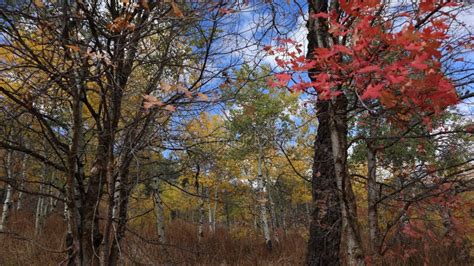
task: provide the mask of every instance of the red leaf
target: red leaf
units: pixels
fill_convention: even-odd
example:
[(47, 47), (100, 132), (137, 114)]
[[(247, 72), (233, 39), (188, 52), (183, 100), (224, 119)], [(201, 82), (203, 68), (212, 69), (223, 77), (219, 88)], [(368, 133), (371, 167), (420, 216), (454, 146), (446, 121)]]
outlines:
[(403, 82), (405, 79), (405, 77), (400, 75), (397, 75), (387, 74), (387, 79), (393, 84), (395, 84)]
[(424, 70), (428, 68), (428, 65), (425, 64), (425, 60), (428, 59), (429, 55), (426, 53), (424, 53), (420, 56), (416, 56), (414, 61), (411, 64), (411, 66), (419, 70)]
[(279, 87), (286, 86), (291, 79), (292, 76), (290, 74), (286, 73), (279, 73), (274, 75), (277, 81), (269, 80), (268, 83), (270, 87)]
[(379, 84), (373, 85), (374, 84), (369, 84), (369, 85), (361, 97), (362, 100), (370, 99), (374, 99), (379, 97), (380, 96), (380, 92), (381, 90), (384, 86), (383, 84)]

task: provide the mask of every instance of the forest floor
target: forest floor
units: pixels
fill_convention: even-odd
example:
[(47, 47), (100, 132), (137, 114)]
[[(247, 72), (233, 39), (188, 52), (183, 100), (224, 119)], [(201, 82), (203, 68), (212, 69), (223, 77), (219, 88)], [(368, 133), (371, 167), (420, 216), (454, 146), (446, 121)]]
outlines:
[[(234, 228), (230, 230), (224, 227), (218, 227), (214, 233), (206, 228), (203, 239), (198, 245), (197, 230), (195, 225), (180, 220), (176, 220), (166, 228), (167, 236), (166, 246), (157, 244), (156, 232), (153, 221), (146, 221), (133, 225), (128, 232), (122, 248), (123, 259), (123, 265), (217, 265), (303, 265), (306, 248), (306, 240), (300, 233), (294, 232), (283, 233), (278, 242), (273, 244), (273, 248), (270, 252), (255, 231), (242, 228)], [(9, 222), (13, 233), (0, 234), (0, 265), (54, 265), (63, 264), (66, 256), (65, 233), (66, 232), (62, 216), (55, 214), (48, 218), (42, 231), (38, 237), (34, 238), (34, 217), (33, 213), (12, 214)]]
[[(120, 265), (304, 265), (304, 261), (306, 249), (306, 227), (289, 229), (287, 233), (279, 232), (278, 242), (274, 242), (272, 250), (268, 250), (261, 237), (254, 228), (233, 226), (229, 229), (223, 226), (217, 227), (216, 232), (210, 232), (208, 228), (204, 231), (204, 235), (199, 244), (196, 225), (182, 220), (175, 220), (166, 227), (167, 241), (166, 245), (158, 245), (157, 240), (154, 220), (143, 219), (131, 224), (122, 247), (122, 261)], [(55, 213), (46, 219), (42, 232), (36, 237), (34, 232), (35, 222), (34, 212), (13, 213), (9, 222), (12, 233), (6, 233), (0, 234), (0, 266), (21, 265), (65, 265), (66, 251), (65, 241), (66, 237), (63, 218), (59, 213)], [(449, 248), (429, 250), (430, 261), (428, 263), (416, 255), (405, 261), (401, 257), (386, 259), (380, 265), (418, 265), (449, 266), (474, 265), (459, 260), (459, 250)], [(401, 256), (410, 251), (401, 249)]]

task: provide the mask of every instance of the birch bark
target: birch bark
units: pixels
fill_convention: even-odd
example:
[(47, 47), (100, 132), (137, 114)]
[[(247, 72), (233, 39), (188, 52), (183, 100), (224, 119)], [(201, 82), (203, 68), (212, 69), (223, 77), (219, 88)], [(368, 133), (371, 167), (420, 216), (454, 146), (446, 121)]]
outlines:
[[(13, 202), (13, 187), (9, 184), (11, 183), (7, 183), (6, 186), (6, 193), (5, 198), (3, 204), (2, 214), (0, 222), (0, 232), (2, 232), (6, 231), (9, 217)], [(5, 167), (6, 169), (6, 179), (9, 181), (13, 181), (12, 170), (12, 156), (13, 152), (11, 150), (7, 150), (6, 163)]]

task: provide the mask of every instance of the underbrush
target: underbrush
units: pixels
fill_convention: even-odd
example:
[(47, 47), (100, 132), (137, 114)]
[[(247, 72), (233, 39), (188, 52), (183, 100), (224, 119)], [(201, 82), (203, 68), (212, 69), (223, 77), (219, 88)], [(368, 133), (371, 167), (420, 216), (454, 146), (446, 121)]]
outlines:
[[(204, 236), (199, 242), (196, 225), (182, 220), (175, 220), (166, 227), (166, 244), (162, 245), (158, 243), (156, 235), (155, 225), (151, 219), (129, 227), (121, 249), (122, 254), (121, 265), (303, 265), (306, 249), (306, 237), (304, 228), (289, 229), (286, 233), (282, 230), (275, 232), (279, 239), (273, 242), (271, 251), (263, 242), (262, 237), (254, 228), (250, 227), (217, 227), (215, 232), (210, 231), (207, 226), (204, 231)], [(66, 230), (62, 217), (58, 214), (52, 215), (45, 221), (45, 225), (41, 233), (35, 237), (34, 226), (34, 214), (25, 212), (13, 214), (9, 223), (11, 231), (0, 235), (0, 265), (52, 265), (65, 264), (66, 252), (65, 240), (66, 236)], [(383, 260), (382, 265), (472, 265), (469, 256), (463, 257), (462, 250), (453, 246), (433, 246), (423, 252), (406, 256), (412, 248), (402, 248), (388, 254)]]

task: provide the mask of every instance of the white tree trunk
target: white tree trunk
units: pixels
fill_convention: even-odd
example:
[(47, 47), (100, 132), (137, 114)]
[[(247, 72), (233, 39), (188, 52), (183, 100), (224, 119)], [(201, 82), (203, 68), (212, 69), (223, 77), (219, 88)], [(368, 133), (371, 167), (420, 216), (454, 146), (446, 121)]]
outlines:
[(213, 221), (212, 225), (213, 231), (214, 233), (216, 229), (216, 218), (218, 202), (218, 187), (216, 186), (214, 194), (214, 202), (213, 217)]
[[(47, 209), (47, 201), (45, 205), (45, 198), (43, 195), (39, 195), (38, 198), (36, 207), (35, 218), (35, 234), (36, 236), (40, 234), (44, 223), (44, 218), (46, 213), (45, 209)], [(39, 192), (40, 194), (44, 194), (46, 189), (45, 187), (45, 183), (47, 178), (48, 172), (47, 166), (43, 164), (43, 174), (42, 174), (40, 183)]]
[[(2, 214), (0, 222), (0, 232), (2, 232), (6, 230), (6, 228), (11, 208), (13, 203), (12, 199), (13, 195), (13, 190), (12, 186), (8, 183), (6, 186), (6, 194), (3, 206)], [(8, 149), (7, 153), (6, 164), (6, 179), (11, 182), (13, 178), (12, 173), (12, 151)]]
[(265, 242), (268, 248), (271, 249), (272, 247), (272, 243), (268, 223), (268, 218), (266, 205), (267, 199), (265, 195), (265, 185), (263, 175), (263, 152), (262, 148), (259, 148), (258, 165), (257, 185), (258, 199), (259, 203), (260, 215), (260, 220)]
[(337, 116), (334, 106), (331, 108), (330, 135), (335, 169), (336, 181), (339, 192), (339, 199), (341, 203), (342, 229), (342, 235), (345, 240), (346, 248), (346, 262), (348, 266), (359, 265), (365, 265), (363, 251), (361, 246), (357, 224), (357, 217), (355, 217), (355, 204), (350, 180), (348, 180), (346, 165), (347, 156), (346, 151), (346, 146), (344, 142), (346, 136), (344, 136), (345, 132), (340, 132), (341, 130), (340, 125), (345, 122), (339, 120), (343, 118)]
[(120, 200), (120, 188), (121, 184), (120, 175), (118, 175), (115, 182), (114, 200), (114, 204), (112, 214), (112, 218), (114, 221), (119, 218), (117, 217)]
[[(38, 198), (35, 215), (35, 235), (39, 235), (43, 226), (43, 224), (44, 218), (43, 220), (44, 214), (44, 198), (43, 196), (39, 196)], [(42, 192), (42, 189), (40, 189), (40, 192)]]
[(212, 210), (213, 212), (212, 206), (210, 194), (210, 188), (207, 188), (206, 190), (208, 210), (208, 224), (209, 232), (213, 232), (213, 215)]
[[(200, 191), (200, 195), (199, 214), (199, 219), (198, 224), (199, 222), (198, 229), (198, 242), (202, 242), (201, 241), (204, 236), (204, 225), (205, 207), (204, 209), (205, 201), (205, 191), (203, 187), (198, 185), (198, 191)], [(200, 186), (200, 190), (199, 188)]]
[(165, 217), (164, 216), (164, 208), (163, 203), (161, 197), (161, 192), (160, 188), (161, 183), (159, 177), (155, 177), (154, 191), (155, 207), (156, 223), (158, 236), (158, 240), (160, 244), (165, 244), (166, 242), (165, 234), (164, 221)]
[(271, 194), (269, 190), (267, 193), (269, 203), (271, 220), (272, 224), (273, 236), (274, 241), (277, 243), (279, 242), (278, 233), (278, 221), (277, 214), (275, 210), (275, 204), (273, 200), (272, 193)]
[[(24, 183), (27, 177), (26, 174), (27, 168), (26, 164), (27, 162), (27, 158), (28, 158), (26, 154), (23, 154), (22, 159), (21, 169), (20, 182), (20, 189), (23, 189), (24, 187)], [(23, 209), (22, 208), (23, 198), (24, 194), (21, 190), (18, 195), (17, 205), (16, 209), (19, 210)]]

